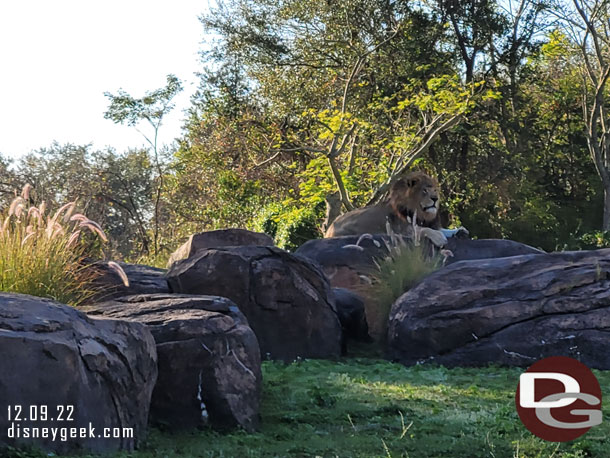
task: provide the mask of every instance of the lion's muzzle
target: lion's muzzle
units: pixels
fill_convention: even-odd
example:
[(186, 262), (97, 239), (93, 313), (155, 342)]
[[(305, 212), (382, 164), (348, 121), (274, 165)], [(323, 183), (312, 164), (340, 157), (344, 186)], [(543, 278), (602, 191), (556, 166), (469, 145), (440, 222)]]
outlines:
[(435, 202), (430, 205), (426, 206), (425, 207), (422, 203), (421, 207), (424, 213), (436, 214), (438, 210), (437, 206), (437, 202)]

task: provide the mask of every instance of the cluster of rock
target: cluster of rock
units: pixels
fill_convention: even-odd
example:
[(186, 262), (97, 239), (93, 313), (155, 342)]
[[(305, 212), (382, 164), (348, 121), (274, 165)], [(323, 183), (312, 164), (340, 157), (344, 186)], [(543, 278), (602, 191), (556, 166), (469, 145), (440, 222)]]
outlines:
[[(143, 324), (118, 320), (93, 320), (79, 310), (47, 300), (24, 295), (0, 293), (0, 346), (3, 356), (0, 360), (0, 401), (4, 407), (0, 419), (0, 445), (36, 444), (46, 450), (52, 450), (62, 453), (74, 450), (75, 446), (98, 453), (119, 449), (133, 449), (146, 430), (150, 400), (157, 374), (157, 353), (153, 337)], [(112, 439), (100, 438), (105, 428), (131, 428), (131, 433)], [(74, 440), (61, 439), (62, 433), (73, 429), (86, 429), (87, 435)], [(45, 438), (42, 431), (36, 440), (31, 440), (43, 427), (57, 434), (47, 433)], [(94, 437), (89, 437), (89, 428), (94, 427)]]
[[(117, 275), (100, 264), (95, 267), (104, 291), (79, 310), (44, 299), (0, 292), (0, 347), (7, 358), (0, 359), (0, 405), (25, 407), (19, 427), (80, 428), (131, 428), (133, 434), (114, 438), (88, 437), (63, 441), (40, 438), (34, 442), (42, 448), (62, 453), (81, 448), (95, 453), (134, 448), (143, 439), (148, 422), (171, 430), (207, 426), (220, 430), (239, 427), (251, 432), (258, 427), (261, 386), (261, 358), (290, 361), (300, 358), (335, 358), (346, 352), (348, 339), (385, 341), (389, 358), (409, 365), (427, 361), (448, 365), (486, 365), (490, 363), (525, 366), (547, 355), (573, 356), (593, 368), (610, 369), (610, 355), (606, 348), (610, 329), (610, 250), (548, 254), (512, 241), (451, 239), (449, 248), (453, 254), (442, 269), (429, 276), (394, 302), (389, 319), (380, 315), (370, 283), (379, 259), (387, 256), (393, 242), (384, 236), (340, 237), (307, 242), (293, 255), (273, 246), (271, 238), (239, 229), (195, 234), (174, 254), (169, 270), (123, 264), (131, 285), (125, 286)], [(30, 416), (29, 406), (46, 406), (50, 420), (45, 424)], [(32, 444), (31, 437), (0, 436), (0, 445)], [(0, 415), (0, 431), (9, 431), (16, 419)], [(60, 418), (56, 413), (73, 405), (73, 419)]]
[[(401, 240), (384, 235), (346, 236), (307, 241), (295, 253), (311, 259), (321, 266), (333, 287), (347, 289), (359, 295), (363, 302), (366, 319), (371, 337), (377, 341), (382, 342), (386, 341), (387, 325), (387, 313), (380, 309), (376, 292), (371, 286), (379, 270), (378, 261), (385, 258), (398, 243), (411, 243), (408, 239)], [(485, 259), (528, 254), (540, 254), (544, 252), (523, 244), (508, 240), (473, 240), (461, 238), (450, 238), (446, 248), (453, 254), (447, 259), (446, 266), (461, 260)]]
[(315, 260), (322, 268), (333, 287), (341, 287), (358, 293), (363, 301), (371, 336), (387, 344), (387, 358), (408, 365), (429, 362), (451, 366), (482, 366), (493, 364), (525, 367), (546, 356), (560, 355), (573, 357), (593, 368), (610, 370), (610, 250), (546, 253), (523, 244), (508, 240), (477, 240), (450, 238), (447, 248), (452, 251), (443, 268), (425, 278), (393, 304), (389, 319), (379, 312), (379, 305), (370, 281), (378, 271), (376, 261), (385, 257), (395, 242), (382, 235), (360, 237), (350, 236), (309, 241), (299, 248), (297, 253)]
[[(173, 263), (169, 271), (144, 266), (121, 264), (131, 282), (127, 287), (113, 271), (100, 264), (96, 265), (97, 282), (104, 287), (100, 294), (79, 310), (44, 299), (14, 294), (0, 294), (0, 348), (9, 358), (0, 358), (0, 398), (4, 405), (18, 405), (34, 412), (42, 406), (49, 412), (46, 424), (22, 413), (18, 427), (14, 418), (0, 416), (0, 431), (8, 432), (13, 424), (18, 428), (93, 428), (102, 436), (105, 428), (130, 428), (129, 436), (72, 438), (65, 441), (2, 433), (0, 445), (36, 444), (44, 449), (62, 453), (81, 449), (96, 452), (133, 449), (144, 436), (147, 422), (174, 430), (208, 425), (218, 430), (238, 427), (250, 432), (258, 428), (261, 387), (261, 356), (288, 362), (298, 358), (335, 358), (341, 355), (343, 335), (332, 289), (320, 268), (313, 262), (260, 243), (265, 241), (260, 234), (232, 230), (201, 234), (191, 238), (187, 244), (199, 246), (184, 258)], [(74, 419), (61, 419), (58, 411), (72, 405)], [(220, 244), (213, 249), (205, 244)], [(225, 246), (240, 242), (243, 246)]]

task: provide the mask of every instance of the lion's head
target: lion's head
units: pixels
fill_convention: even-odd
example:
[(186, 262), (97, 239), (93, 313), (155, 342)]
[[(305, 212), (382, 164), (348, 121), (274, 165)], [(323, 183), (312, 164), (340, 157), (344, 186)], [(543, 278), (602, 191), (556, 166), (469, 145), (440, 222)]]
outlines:
[(437, 229), (440, 228), (439, 201), (439, 186), (437, 181), (433, 178), (422, 172), (412, 172), (395, 182), (390, 191), (390, 204), (394, 211), (402, 218), (406, 220), (412, 218), (415, 213), (417, 214), (417, 223), (420, 225)]

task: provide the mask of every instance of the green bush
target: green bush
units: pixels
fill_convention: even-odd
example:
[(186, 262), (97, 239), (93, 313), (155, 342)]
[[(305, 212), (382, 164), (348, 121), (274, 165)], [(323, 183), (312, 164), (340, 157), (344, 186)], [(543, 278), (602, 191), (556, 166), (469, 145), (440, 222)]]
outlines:
[(610, 231), (606, 232), (602, 231), (593, 231), (581, 235), (577, 240), (577, 248), (584, 249), (591, 249), (606, 248), (610, 247)]
[(288, 251), (293, 251), (307, 241), (321, 236), (320, 228), (321, 220), (321, 215), (323, 203), (317, 205), (313, 208), (296, 207), (291, 204), (272, 203), (264, 208), (255, 221), (254, 226), (254, 230), (265, 233), (273, 237), (277, 246)]

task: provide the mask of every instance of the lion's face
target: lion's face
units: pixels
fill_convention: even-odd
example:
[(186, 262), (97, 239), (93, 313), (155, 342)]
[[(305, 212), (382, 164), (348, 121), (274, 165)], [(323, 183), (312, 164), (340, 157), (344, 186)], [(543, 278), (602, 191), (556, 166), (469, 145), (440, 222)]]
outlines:
[(412, 172), (405, 177), (397, 181), (392, 188), (390, 194), (390, 200), (393, 207), (403, 218), (412, 217), (417, 212), (418, 223), (428, 225), (438, 220), (439, 202), (439, 195), (438, 184), (435, 179), (421, 172)]

